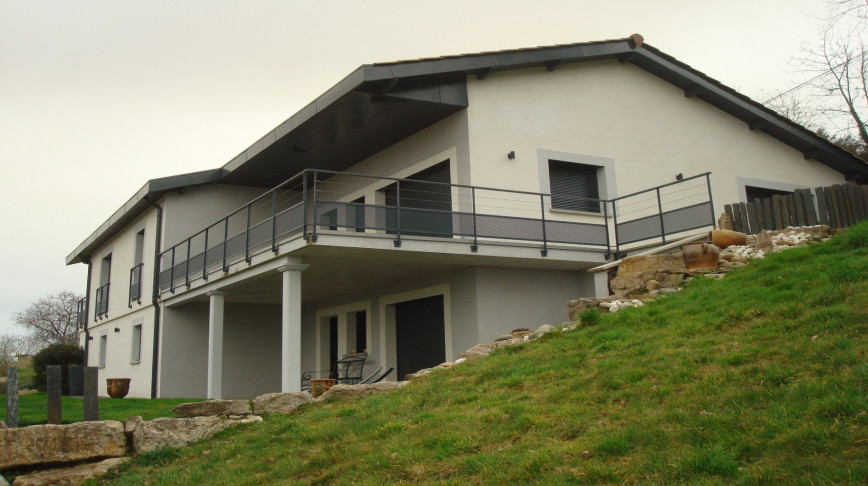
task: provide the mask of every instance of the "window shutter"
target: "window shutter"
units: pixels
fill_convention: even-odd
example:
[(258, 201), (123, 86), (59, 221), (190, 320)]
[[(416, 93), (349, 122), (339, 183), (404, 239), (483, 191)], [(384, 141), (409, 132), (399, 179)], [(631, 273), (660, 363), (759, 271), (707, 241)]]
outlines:
[(552, 208), (560, 209), (595, 212), (600, 212), (598, 202), (579, 198), (599, 199), (599, 192), (597, 178), (597, 167), (581, 164), (556, 161), (549, 161), (550, 190), (552, 197)]

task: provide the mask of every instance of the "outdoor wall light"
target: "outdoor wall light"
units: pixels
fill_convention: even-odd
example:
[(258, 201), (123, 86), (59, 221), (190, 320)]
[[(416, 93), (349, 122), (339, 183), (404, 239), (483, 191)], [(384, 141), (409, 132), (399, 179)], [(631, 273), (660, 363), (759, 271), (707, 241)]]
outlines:
[(115, 327), (114, 330), (115, 333), (119, 333), (120, 331), (121, 330), (117, 327)]
[(683, 173), (677, 173), (675, 177), (676, 181), (682, 181), (684, 178)]
[(510, 160), (514, 160), (516, 156), (515, 153), (515, 151), (510, 151), (507, 155), (508, 159)]

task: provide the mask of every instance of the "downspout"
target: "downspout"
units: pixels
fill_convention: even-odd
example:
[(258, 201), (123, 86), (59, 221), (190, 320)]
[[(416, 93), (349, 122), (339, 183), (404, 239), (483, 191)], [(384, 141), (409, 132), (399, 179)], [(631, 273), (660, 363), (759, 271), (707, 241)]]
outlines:
[(152, 368), (151, 393), (150, 396), (152, 399), (157, 398), (157, 389), (159, 346), (160, 317), (159, 298), (159, 277), (163, 211), (162, 207), (152, 201), (146, 196), (145, 201), (157, 210), (157, 219), (155, 241), (154, 266), (152, 279), (153, 283), (152, 298), (152, 304), (154, 308), (154, 326), (153, 345)]
[(89, 358), (89, 343), (90, 339), (89, 328), (89, 307), (91, 287), (92, 269), (92, 262), (90, 256), (81, 259), (88, 265), (86, 288), (84, 311), (85, 315), (84, 330), (85, 334), (84, 355), (84, 366), (89, 366), (88, 356)]

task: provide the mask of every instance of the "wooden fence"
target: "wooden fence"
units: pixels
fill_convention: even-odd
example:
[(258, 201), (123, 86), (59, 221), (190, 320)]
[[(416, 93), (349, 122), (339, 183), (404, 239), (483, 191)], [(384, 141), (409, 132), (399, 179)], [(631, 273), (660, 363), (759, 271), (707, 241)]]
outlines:
[(787, 195), (775, 195), (770, 198), (743, 203), (728, 204), (723, 207), (732, 222), (733, 230), (755, 235), (762, 230), (777, 230), (792, 226), (810, 226), (820, 224), (827, 225), (833, 228), (845, 228), (868, 218), (868, 186), (862, 185), (845, 184), (814, 188), (814, 195), (810, 189), (798, 189)]

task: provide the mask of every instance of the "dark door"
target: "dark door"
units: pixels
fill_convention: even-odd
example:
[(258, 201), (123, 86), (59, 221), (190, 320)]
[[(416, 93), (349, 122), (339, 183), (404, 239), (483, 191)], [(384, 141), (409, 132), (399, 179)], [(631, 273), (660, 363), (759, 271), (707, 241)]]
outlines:
[(330, 372), (329, 377), (335, 379), (333, 366), (338, 359), (338, 316), (333, 316), (329, 318), (329, 368)]
[(452, 236), (452, 210), (449, 161), (447, 160), (409, 177), (414, 181), (401, 180), (399, 192), (396, 183), (385, 188), (387, 211), (387, 228), (391, 234), (400, 228), (401, 234), (428, 236)]
[(403, 380), (407, 374), (413, 373), (421, 369), (435, 366), (445, 361), (444, 312), (443, 295), (399, 303), (395, 305), (397, 361), (398, 380)]

